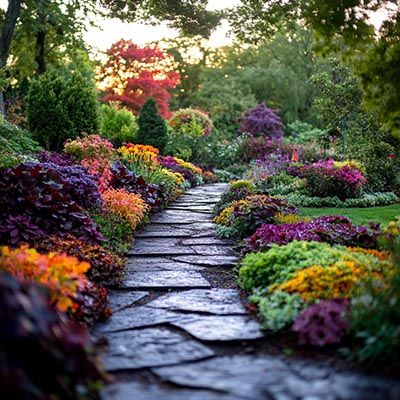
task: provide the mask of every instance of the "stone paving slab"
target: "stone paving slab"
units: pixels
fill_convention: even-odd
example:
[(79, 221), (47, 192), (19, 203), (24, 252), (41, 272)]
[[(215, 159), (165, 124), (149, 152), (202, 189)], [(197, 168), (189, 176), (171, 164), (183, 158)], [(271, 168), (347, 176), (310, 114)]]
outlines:
[(194, 289), (181, 292), (175, 292), (164, 295), (149, 303), (146, 305), (149, 307), (165, 309), (172, 311), (184, 311), (208, 313), (223, 315), (226, 314), (246, 314), (246, 310), (243, 304), (242, 304), (239, 291), (235, 289), (219, 289), (203, 290)]
[(173, 256), (190, 255), (194, 255), (199, 254), (197, 251), (189, 246), (177, 245), (160, 245), (156, 246), (143, 244), (139, 241), (133, 245), (130, 251), (128, 251), (127, 255), (133, 257), (139, 256), (140, 257), (151, 257), (156, 255), (168, 257)]
[(232, 267), (238, 262), (238, 257), (234, 256), (221, 256), (219, 255), (206, 257), (201, 255), (193, 256), (175, 256), (170, 258), (174, 261), (203, 266), (210, 267), (221, 267), (223, 268)]
[(203, 255), (205, 258), (219, 256), (234, 256), (235, 253), (228, 247), (226, 246), (204, 245), (191, 245), (190, 248), (193, 251), (198, 255)]
[(156, 226), (150, 226), (135, 234), (135, 239), (142, 238), (172, 238), (205, 237), (215, 237), (215, 229), (212, 225), (205, 228), (200, 228), (190, 225), (187, 227), (181, 227), (178, 229), (171, 229), (171, 227), (167, 225), (160, 225)]
[(204, 341), (228, 341), (257, 339), (263, 336), (258, 323), (246, 316), (214, 315), (203, 315), (195, 313), (183, 313), (175, 312), (163, 309), (153, 308), (146, 305), (133, 308), (126, 308), (114, 314), (106, 321), (97, 325), (96, 330), (99, 333), (108, 333), (126, 330), (134, 330), (138, 328), (163, 325), (167, 324), (175, 326), (182, 329), (197, 339)]
[(264, 336), (257, 321), (253, 320), (246, 316), (210, 316), (190, 314), (186, 315), (181, 315), (177, 314), (175, 318), (171, 322), (172, 324), (181, 328), (193, 336), (202, 341), (232, 341), (251, 340), (258, 339)]
[(109, 293), (109, 304), (112, 311), (115, 312), (119, 310), (130, 306), (148, 296), (149, 292), (141, 291), (120, 291), (111, 290)]
[(207, 214), (192, 213), (187, 212), (178, 214), (176, 210), (173, 214), (167, 214), (163, 213), (155, 216), (151, 218), (151, 223), (160, 224), (181, 224), (185, 225), (197, 223), (202, 222), (211, 222), (212, 220), (211, 215)]
[(198, 272), (194, 270), (158, 270), (150, 270), (148, 271), (138, 271), (127, 274), (122, 284), (123, 288), (128, 289), (128, 288), (145, 290), (150, 289), (171, 289), (194, 288), (209, 288), (210, 286), (209, 282)]
[(135, 382), (116, 384), (106, 387), (101, 394), (101, 400), (240, 400), (244, 398), (204, 390), (178, 389), (161, 387), (154, 385), (148, 385)]
[(180, 270), (189, 271), (203, 271), (206, 267), (197, 265), (193, 265), (185, 263), (174, 262), (167, 258), (160, 257), (156, 258), (152, 257), (129, 257), (126, 267), (126, 275), (137, 272), (160, 271), (176, 271)]
[[(263, 356), (257, 357), (240, 355), (213, 358), (208, 360), (177, 366), (156, 368), (152, 371), (162, 379), (178, 385), (211, 390), (217, 390), (254, 400), (283, 398), (290, 399), (324, 399), (363, 400), (394, 400), (400, 398), (400, 386), (399, 382), (357, 374), (350, 372), (337, 371), (331, 367), (309, 362), (309, 379), (305, 379), (290, 367), (296, 363), (270, 356), (268, 357)], [(325, 378), (320, 378), (320, 370), (325, 370)]]
[[(180, 242), (184, 245), (219, 245), (227, 247), (226, 246), (234, 243), (232, 241), (225, 239), (216, 238), (215, 236), (211, 236), (212, 237), (195, 237), (180, 239)], [(215, 235), (215, 231), (214, 234)]]
[(212, 350), (200, 343), (184, 336), (166, 329), (154, 328), (147, 328), (138, 330), (113, 333), (108, 334), (109, 348), (104, 358), (105, 367), (107, 371), (112, 371), (150, 367), (175, 364), (180, 362), (184, 362), (202, 359), (215, 355)]

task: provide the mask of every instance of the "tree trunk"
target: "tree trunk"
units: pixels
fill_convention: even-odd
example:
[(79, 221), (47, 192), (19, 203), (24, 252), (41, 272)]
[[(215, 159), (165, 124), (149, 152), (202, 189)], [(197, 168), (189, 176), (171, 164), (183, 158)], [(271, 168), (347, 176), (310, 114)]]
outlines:
[(36, 57), (35, 59), (38, 65), (37, 70), (37, 75), (40, 75), (46, 72), (45, 50), (45, 44), (46, 34), (45, 30), (39, 30), (41, 31), (37, 32), (36, 39), (37, 52)]
[[(6, 65), (10, 50), (13, 36), (17, 20), (20, 13), (21, 7), (21, 0), (9, 0), (7, 10), (3, 27), (1, 32), (0, 39), (0, 69), (3, 69)], [(5, 109), (4, 94), (1, 90), (0, 95), (0, 112), (3, 116), (5, 113)]]
[(37, 75), (40, 75), (46, 72), (45, 48), (46, 34), (46, 19), (47, 5), (48, 5), (46, 0), (37, 1), (37, 12), (39, 25), (39, 29), (36, 35), (36, 55), (35, 60), (37, 63)]

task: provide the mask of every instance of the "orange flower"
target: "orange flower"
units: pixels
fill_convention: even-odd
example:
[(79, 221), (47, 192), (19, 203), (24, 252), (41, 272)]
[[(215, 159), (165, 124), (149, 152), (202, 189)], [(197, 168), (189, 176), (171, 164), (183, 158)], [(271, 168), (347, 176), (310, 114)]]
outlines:
[(146, 214), (149, 210), (148, 206), (140, 196), (135, 194), (130, 193), (123, 189), (120, 190), (110, 189), (101, 194), (104, 202), (104, 208), (123, 220), (127, 221), (133, 230), (136, 229), (137, 225), (145, 218)]
[(25, 246), (15, 249), (11, 249), (5, 246), (0, 249), (0, 270), (9, 272), (19, 280), (29, 280), (41, 284), (49, 289), (50, 295), (52, 300), (60, 311), (66, 311), (75, 307), (74, 300), (79, 289), (86, 284), (87, 280), (85, 272), (89, 270), (90, 266), (87, 262), (80, 262), (77, 258), (68, 256), (64, 253), (60, 254), (52, 252), (45, 254), (40, 254), (34, 249)]

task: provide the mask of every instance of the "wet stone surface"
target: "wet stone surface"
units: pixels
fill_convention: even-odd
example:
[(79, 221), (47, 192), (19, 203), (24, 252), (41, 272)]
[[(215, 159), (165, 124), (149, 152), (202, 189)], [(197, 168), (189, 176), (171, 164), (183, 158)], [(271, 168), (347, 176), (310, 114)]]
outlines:
[(263, 336), (257, 321), (247, 315), (231, 271), (239, 257), (231, 251), (231, 241), (216, 238), (211, 212), (227, 184), (214, 184), (191, 189), (165, 211), (153, 216), (150, 224), (137, 233), (128, 257), (124, 282), (119, 290), (109, 292), (113, 315), (106, 321), (95, 326), (93, 333), (108, 340), (109, 345), (104, 357), (106, 367), (116, 378), (116, 382), (102, 390), (101, 400), (369, 400), (400, 400), (400, 384), (380, 377), (365, 375), (308, 360), (298, 360), (269, 355), (265, 351), (257, 355), (246, 350), (248, 345), (254, 348)]
[(148, 328), (137, 330), (114, 333), (108, 334), (109, 345), (109, 349), (104, 358), (105, 365), (108, 371), (112, 371), (130, 369), (134, 369), (155, 366), (175, 364), (182, 362), (197, 360), (214, 355), (213, 351), (200, 343), (196, 341), (189, 339), (183, 335), (165, 329), (155, 328)]
[(170, 293), (160, 297), (148, 304), (149, 307), (165, 309), (176, 311), (189, 311), (224, 315), (225, 314), (246, 314), (245, 308), (241, 302), (238, 290), (232, 289), (222, 289), (200, 290), (196, 289), (179, 292)]

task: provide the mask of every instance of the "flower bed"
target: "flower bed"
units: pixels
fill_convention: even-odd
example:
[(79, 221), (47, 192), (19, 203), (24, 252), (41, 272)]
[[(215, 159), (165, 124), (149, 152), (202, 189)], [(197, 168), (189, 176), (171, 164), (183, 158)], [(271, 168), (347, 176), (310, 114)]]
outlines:
[[(0, 343), (0, 368), (9, 366), (6, 358), (15, 363), (16, 368), (22, 368), (24, 374), (17, 377), (28, 383), (37, 396), (43, 390), (44, 396), (77, 397), (87, 389), (78, 386), (105, 379), (88, 352), (92, 343), (81, 325), (90, 325), (111, 315), (106, 286), (118, 284), (123, 276), (125, 265), (124, 252), (131, 246), (133, 233), (148, 220), (149, 213), (162, 207), (177, 197), (187, 188), (203, 182), (203, 173), (201, 169), (180, 159), (160, 156), (158, 150), (151, 146), (128, 144), (116, 150), (110, 142), (97, 135), (91, 135), (66, 142), (64, 153), (41, 152), (30, 161), (0, 170), (0, 246), (0, 290), (10, 284), (21, 302), (20, 319), (15, 321), (15, 329), (19, 332), (36, 328), (36, 333), (25, 332), (35, 342), (35, 354), (31, 354), (31, 347), (26, 353), (34, 358), (49, 359), (55, 365), (45, 365), (44, 370), (58, 375), (52, 380), (40, 377), (40, 382), (35, 380), (35, 374), (14, 345), (6, 349)], [(49, 293), (43, 297), (38, 297), (32, 307), (39, 307), (46, 322), (23, 307), (33, 300), (28, 296), (36, 290), (30, 288), (39, 283)], [(0, 304), (6, 313), (10, 313), (10, 298), (0, 295)], [(67, 366), (59, 365), (60, 357), (75, 363)], [(25, 324), (18, 326), (22, 318), (31, 318), (32, 326)], [(47, 348), (37, 346), (41, 340), (49, 344)], [(53, 353), (53, 347), (60, 346), (58, 354)], [(213, 180), (212, 173), (208, 172), (204, 176)], [(71, 341), (74, 337), (79, 341), (74, 346)], [(13, 392), (11, 398), (23, 398)], [(70, 320), (81, 323), (78, 328)], [(67, 346), (71, 354), (64, 354)], [(21, 393), (29, 388), (21, 387)], [(10, 370), (11, 375), (19, 371)], [(53, 325), (46, 326), (51, 320)]]
[[(227, 233), (245, 241), (239, 246), (246, 254), (237, 267), (239, 284), (249, 295), (249, 301), (256, 305), (263, 328), (277, 332), (289, 328), (298, 335), (299, 343), (315, 346), (337, 345), (345, 338), (351, 336), (359, 338), (349, 353), (362, 362), (375, 362), (382, 365), (386, 359), (391, 366), (399, 364), (382, 346), (374, 347), (372, 341), (382, 334), (383, 343), (392, 351), (397, 350), (400, 337), (395, 327), (399, 316), (397, 307), (399, 299), (399, 222), (393, 222), (382, 232), (378, 225), (356, 226), (345, 216), (324, 216), (313, 219), (303, 219), (296, 213), (296, 209), (288, 203), (279, 203), (278, 199), (265, 195), (256, 195), (259, 188), (257, 182), (246, 181), (231, 185), (216, 209), (215, 221), (219, 225), (217, 232)], [(345, 164), (338, 164), (338, 168), (349, 167)], [(380, 327), (374, 323), (373, 319), (380, 322)], [(281, 213), (274, 207), (279, 204)]]

